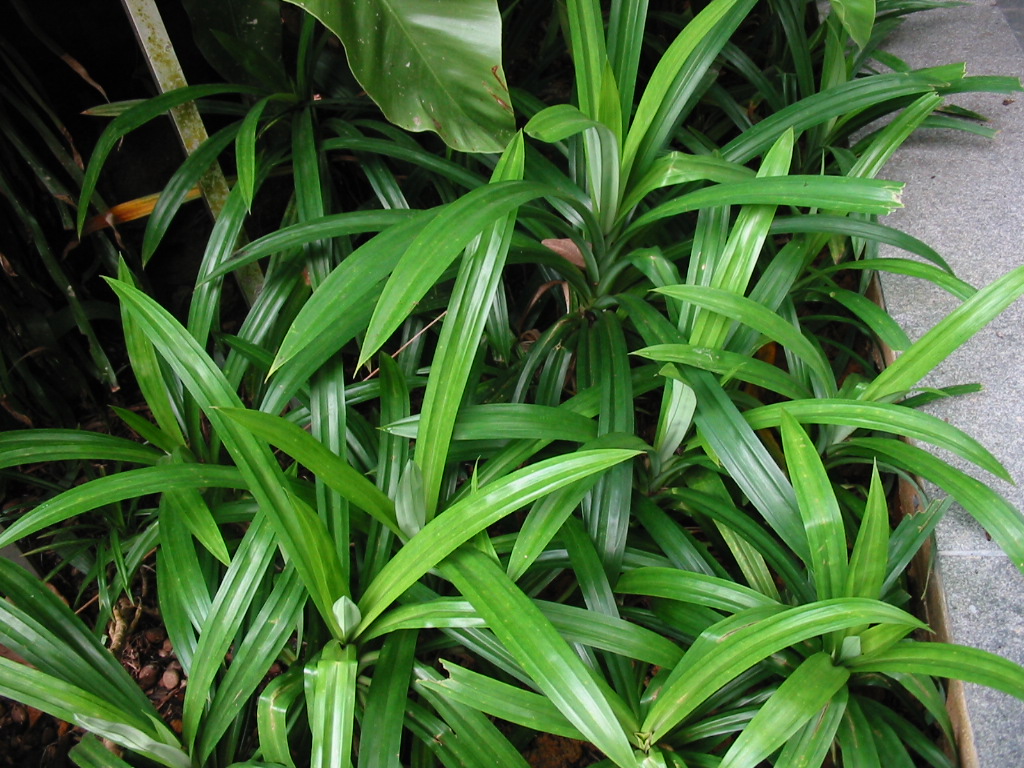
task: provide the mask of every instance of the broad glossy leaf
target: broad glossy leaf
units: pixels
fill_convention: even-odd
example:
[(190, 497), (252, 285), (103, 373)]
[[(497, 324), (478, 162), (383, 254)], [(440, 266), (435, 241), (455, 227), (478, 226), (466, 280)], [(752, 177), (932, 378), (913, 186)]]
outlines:
[(395, 518), (394, 505), (389, 498), (347, 462), (331, 452), (302, 428), (284, 418), (261, 412), (238, 408), (220, 408), (220, 413), (291, 456), (355, 505), (372, 515), (395, 532), (399, 532)]
[(233, 467), (189, 463), (137, 469), (97, 478), (85, 484), (74, 487), (36, 507), (0, 534), (0, 547), (13, 543), (26, 536), (102, 505), (162, 492), (169, 489), (187, 489), (213, 487), (243, 489), (248, 486), (237, 469)]
[(1017, 568), (1024, 571), (1024, 516), (1004, 498), (984, 484), (923, 449), (894, 440), (881, 438), (859, 438), (850, 441), (851, 448), (859, 453), (876, 456), (919, 475), (934, 483), (951, 495), (968, 513), (972, 515), (1003, 549)]
[(308, 598), (303, 584), (294, 568), (288, 567), (279, 577), (271, 592), (252, 621), (251, 627), (234, 649), (231, 665), (219, 683), (207, 714), (204, 718), (194, 753), (203, 762), (209, 757), (222, 737), (234, 724), (294, 632), (302, 610)]
[(626, 733), (604, 691), (597, 685), (592, 674), (536, 607), (507, 577), (498, 567), (478, 550), (464, 548), (457, 551), (442, 567), (458, 588), (486, 619), (488, 624), (541, 690), (569, 721), (621, 768), (630, 768), (636, 764)]
[(449, 661), (441, 661), (442, 665), (449, 674), (448, 679), (420, 682), (425, 687), (431, 687), (464, 704), (474, 707), (487, 714), (535, 730), (578, 740), (585, 740), (584, 736), (546, 696), (519, 688), (462, 667)]
[(853, 671), (886, 673), (890, 671), (921, 674), (957, 679), (984, 685), (1024, 699), (1024, 667), (998, 655), (972, 647), (935, 642), (906, 641), (898, 644), (881, 653), (861, 656), (848, 662)]
[(150, 466), (158, 462), (161, 456), (160, 452), (136, 442), (112, 435), (69, 429), (33, 429), (29, 430), (16, 430), (0, 433), (0, 468), (5, 468), (39, 462), (74, 460), (126, 462)]
[(466, 246), (497, 221), (509, 215), (521, 205), (554, 192), (549, 186), (525, 181), (509, 180), (496, 182), (471, 190), (452, 203), (443, 207), (438, 215), (426, 225), (416, 238), (400, 256), (374, 310), (361, 349), (359, 365), (364, 364), (415, 309), (416, 305)]
[(390, 121), (410, 131), (435, 130), (450, 147), (471, 152), (501, 152), (514, 130), (513, 109), (501, 66), (501, 20), (495, 0), (436, 0), (429, 2), (382, 0), (287, 0), (311, 13), (342, 40), (353, 74)]
[(960, 347), (1024, 293), (1024, 265), (1004, 275), (980, 290), (928, 331), (871, 382), (861, 393), (860, 399), (883, 400), (890, 396), (910, 389), (954, 351)]
[[(800, 131), (838, 116), (853, 113), (884, 101), (933, 91), (938, 87), (964, 78), (964, 65), (957, 64), (912, 72), (897, 72), (856, 79), (847, 83), (804, 98), (765, 119), (733, 140), (722, 149), (722, 157), (733, 162), (745, 163), (766, 149), (785, 130), (791, 128)], [(830, 205), (821, 205), (826, 209), (831, 209)]]
[[(422, 470), (426, 519), (431, 519), (439, 508), (442, 482), (457, 414), (467, 388), (476, 357), (471, 351), (478, 349), (488, 314), (498, 292), (516, 218), (516, 208), (497, 215), (467, 250), (462, 260), (431, 363), (431, 371), (423, 398), (414, 460)], [(500, 159), (491, 178), (492, 183), (522, 179), (525, 159), (522, 133), (517, 133)], [(393, 273), (393, 280), (399, 285), (408, 275), (404, 258)], [(380, 301), (386, 300), (392, 285), (390, 281)], [(431, 255), (422, 261), (433, 262), (435, 257)], [(415, 253), (415, 242), (409, 252)], [(443, 213), (437, 222), (446, 219)]]
[(331, 641), (323, 650), (317, 659), (305, 667), (307, 710), (311, 734), (310, 761), (311, 768), (347, 768), (350, 764), (356, 716), (356, 689), (358, 658), (354, 645), (342, 646), (336, 641)]
[[(488, 404), (468, 405), (460, 409), (456, 417), (452, 439), (456, 441), (498, 439), (504, 440), (529, 439), (564, 440), (580, 443), (588, 442), (597, 436), (597, 425), (595, 420), (561, 408), (523, 403), (490, 403)], [(420, 416), (414, 416), (382, 426), (383, 430), (391, 434), (412, 439), (418, 439)]]
[(373, 735), (360, 741), (357, 768), (394, 768), (396, 756), (400, 753), (404, 726), (404, 711), (412, 677), (418, 633), (411, 631), (392, 633), (383, 643), (367, 694), (360, 725), (361, 733)]
[(830, 4), (846, 31), (858, 46), (862, 49), (867, 46), (875, 19), (875, 0), (830, 0)]
[(208, 62), (229, 82), (246, 82), (263, 87), (286, 87), (288, 81), (284, 69), (281, 48), (282, 28), (280, 6), (272, 0), (232, 0), (222, 3), (207, 3), (200, 0), (187, 0), (184, 4), (191, 20), (194, 39)]
[(849, 428), (893, 433), (917, 440), (921, 440), (950, 451), (974, 463), (999, 477), (1009, 481), (1010, 476), (1000, 462), (982, 445), (965, 433), (935, 416), (903, 406), (886, 403), (874, 403), (839, 398), (793, 401), (754, 408), (743, 414), (753, 429), (780, 426), (783, 408), (802, 423), (829, 424)]
[(636, 455), (634, 451), (608, 449), (580, 452), (539, 462), (486, 485), (464, 497), (432, 520), (397, 553), (368, 587), (358, 603), (363, 616), (361, 632), (409, 587), (463, 543), (491, 524), (535, 500), (562, 487), (585, 479)]
[(712, 637), (701, 637), (672, 671), (644, 721), (641, 731), (654, 739), (659, 739), (729, 681), (775, 652), (828, 632), (868, 623), (887, 623), (922, 628), (923, 624), (905, 612), (879, 601), (847, 598), (819, 602), (766, 614), (764, 609), (755, 609), (729, 618), (708, 630)]
[(806, 723), (818, 715), (850, 677), (850, 671), (843, 666), (835, 666), (827, 653), (819, 652), (803, 661), (761, 707), (723, 757), (720, 768), (754, 768), (791, 737)]
[(677, 569), (658, 567), (646, 567), (625, 571), (615, 586), (615, 592), (666, 598), (704, 606), (731, 613), (735, 613), (750, 608), (779, 605), (779, 603), (754, 590), (723, 578)]
[(809, 567), (819, 600), (844, 596), (848, 573), (847, 544), (844, 524), (830, 478), (813, 444), (803, 427), (783, 408), (781, 423), (782, 442), (789, 475), (794, 489), (810, 551)]

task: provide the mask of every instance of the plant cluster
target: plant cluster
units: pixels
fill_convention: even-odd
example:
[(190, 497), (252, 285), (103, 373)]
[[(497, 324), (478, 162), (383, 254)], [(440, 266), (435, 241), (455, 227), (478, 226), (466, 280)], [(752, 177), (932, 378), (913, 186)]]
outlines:
[[(1024, 523), (994, 491), (904, 438), (931, 443), (1005, 479), (1006, 469), (974, 439), (917, 407), (948, 392), (918, 390), (920, 379), (1024, 291), (1024, 266), (979, 291), (956, 277), (932, 248), (877, 221), (899, 205), (900, 184), (875, 178), (898, 146), (921, 125), (973, 127), (944, 97), (969, 90), (1017, 90), (1016, 80), (967, 77), (961, 64), (914, 71), (877, 47), (904, 14), (934, 2), (834, 2), (825, 17), (807, 0), (713, 0), (705, 5), (596, 0), (408, 3), (304, 0), (286, 8), (294, 37), (282, 58), (278, 4), (252, 2), (253, 23), (226, 31), (196, 6), (211, 61), (234, 66), (251, 85), (192, 86), (124, 107), (100, 139), (81, 185), (77, 226), (84, 227), (103, 163), (125, 133), (196, 98), (223, 126), (186, 160), (163, 190), (147, 224), (141, 262), (153, 254), (194, 185), (223, 154), (233, 155), (236, 180), (207, 243), (186, 318), (176, 318), (143, 290), (127, 259), (110, 283), (119, 299), (127, 352), (150, 416), (119, 412), (142, 442), (76, 431), (38, 430), (0, 434), (0, 463), (90, 459), (118, 468), (39, 504), (0, 534), (2, 546), (92, 510), (130, 504), (140, 532), (117, 545), (118, 586), (108, 585), (97, 625), (89, 628), (35, 578), (0, 560), (0, 640), (31, 666), (0, 659), (0, 693), (60, 716), (90, 732), (72, 754), (79, 766), (522, 766), (539, 735), (590, 744), (601, 764), (627, 767), (953, 766), (936, 739), (953, 736), (937, 676), (971, 680), (1024, 697), (1024, 669), (983, 651), (921, 640), (927, 627), (910, 613), (905, 571), (950, 503), (936, 500), (891, 525), (887, 501), (897, 478), (926, 477), (978, 519), (1019, 567), (1024, 567)], [(117, 591), (154, 558), (160, 615), (188, 681), (180, 733), (170, 728), (101, 640)], [(876, 270), (930, 279), (963, 303), (915, 344), (865, 293)], [(263, 281), (240, 321), (221, 312), (230, 274), (259, 263)], [(879, 371), (874, 340), (903, 351), (895, 363)], [(895, 246), (918, 258), (880, 258), (879, 244)], [(524, 52), (501, 68), (501, 34), (507, 51)]]

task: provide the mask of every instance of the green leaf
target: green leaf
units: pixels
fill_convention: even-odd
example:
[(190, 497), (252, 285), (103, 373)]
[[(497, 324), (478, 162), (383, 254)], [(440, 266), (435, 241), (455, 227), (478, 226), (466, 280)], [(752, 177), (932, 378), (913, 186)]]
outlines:
[(203, 55), (227, 82), (246, 82), (263, 87), (285, 88), (288, 81), (284, 69), (281, 47), (282, 29), (280, 6), (273, 0), (230, 0), (220, 3), (208, 3), (201, 0), (185, 0), (184, 5), (191, 21), (192, 36)]
[(244, 489), (246, 484), (237, 468), (189, 463), (131, 470), (95, 479), (85, 484), (74, 487), (36, 507), (0, 534), (0, 548), (47, 527), (53, 526), (76, 515), (108, 504), (152, 494), (158, 494), (166, 490), (214, 487)]
[(686, 109), (705, 72), (734, 31), (755, 6), (754, 0), (713, 0), (682, 30), (660, 58), (639, 102), (624, 144), (623, 159), (623, 176), (629, 178), (633, 173), (646, 174), (653, 160), (664, 148), (669, 138), (678, 128), (682, 110)]
[(754, 172), (742, 165), (732, 163), (710, 155), (693, 155), (680, 152), (669, 152), (655, 160), (648, 171), (629, 191), (622, 204), (623, 213), (630, 211), (652, 192), (665, 187), (696, 181), (711, 181), (717, 183), (742, 182), (754, 177)]
[(343, 41), (352, 73), (390, 121), (410, 131), (434, 130), (450, 147), (469, 152), (501, 152), (514, 130), (514, 118), (501, 64), (501, 20), (495, 0), (439, 0), (398, 3), (390, 0), (288, 0), (314, 16)]
[[(517, 213), (514, 207), (502, 216), (497, 215), (463, 257), (431, 364), (431, 372), (424, 395), (415, 454), (416, 462), (422, 470), (426, 520), (431, 519), (438, 509), (444, 472), (457, 413), (462, 402), (476, 357), (470, 350), (477, 349), (502, 276)], [(492, 183), (523, 178), (525, 151), (521, 133), (517, 133), (501, 158), (492, 176)], [(404, 258), (393, 273), (392, 280), (399, 285), (408, 276)], [(383, 304), (392, 285), (390, 281), (381, 300)], [(419, 254), (414, 243), (409, 254)], [(433, 262), (436, 256), (432, 255), (422, 262)], [(443, 213), (437, 220), (439, 224), (446, 219)], [(372, 318), (368, 337), (375, 326)]]
[(723, 578), (678, 569), (661, 567), (642, 567), (625, 572), (615, 586), (615, 592), (666, 598), (703, 606), (730, 613), (734, 613), (750, 608), (780, 605), (779, 603), (757, 591)]
[[(964, 67), (962, 63), (912, 72), (896, 72), (857, 79), (804, 98), (775, 113), (744, 132), (722, 148), (722, 156), (731, 162), (746, 163), (771, 145), (781, 133), (790, 128), (799, 132), (835, 117), (851, 114), (886, 101), (933, 91), (938, 87), (964, 78)], [(834, 209), (832, 205), (822, 204), (824, 210)]]
[(97, 142), (89, 161), (79, 197), (76, 230), (80, 238), (98, 180), (102, 165), (124, 135), (183, 103), (207, 96), (213, 96), (227, 93), (250, 94), (258, 93), (257, 89), (236, 85), (213, 84), (184, 87), (166, 92), (132, 107), (115, 118), (107, 127)]
[(990, 452), (970, 436), (935, 416), (897, 404), (865, 402), (840, 398), (814, 400), (798, 400), (754, 408), (744, 413), (744, 417), (754, 430), (777, 427), (781, 424), (781, 412), (786, 409), (800, 423), (828, 424), (845, 427), (848, 432), (857, 429), (894, 433), (906, 437), (927, 442), (956, 454), (1003, 479), (1010, 481), (1009, 473)]
[(190, 747), (194, 747), (198, 736), (204, 725), (215, 680), (223, 671), (224, 660), (231, 648), (258, 592), (259, 585), (266, 577), (278, 548), (273, 531), (266, 514), (258, 513), (251, 523), (233, 557), (231, 565), (223, 576), (200, 633), (183, 705), (183, 734)]
[(409, 587), (463, 543), (491, 524), (535, 500), (562, 487), (582, 480), (636, 455), (634, 451), (606, 449), (580, 452), (539, 462), (486, 485), (464, 497), (432, 520), (397, 553), (365, 590), (359, 604), (363, 617), (360, 633)]
[(305, 667), (307, 708), (311, 734), (310, 761), (311, 768), (346, 768), (350, 763), (356, 715), (356, 688), (358, 657), (354, 645), (342, 646), (336, 641), (331, 641), (316, 660)]
[(850, 671), (844, 667), (834, 665), (830, 656), (825, 653), (817, 653), (803, 661), (761, 707), (723, 757), (720, 768), (754, 768), (791, 737), (806, 723), (818, 714), (844, 685), (850, 676)]
[[(452, 437), (453, 441), (545, 439), (585, 443), (597, 437), (597, 425), (594, 420), (565, 409), (549, 406), (524, 403), (490, 403), (474, 405), (467, 405), (459, 409), (455, 422)], [(412, 439), (418, 439), (420, 416), (412, 416), (385, 425), (381, 428), (389, 434)]]
[(281, 417), (242, 408), (219, 408), (219, 412), (242, 427), (288, 454), (356, 506), (370, 514), (395, 532), (399, 532), (396, 520), (393, 502), (382, 492), (347, 462), (331, 452), (301, 427)]
[(1024, 516), (1000, 495), (984, 484), (923, 449), (896, 440), (880, 438), (857, 438), (848, 442), (852, 451), (882, 458), (923, 477), (934, 483), (955, 498), (964, 509), (975, 518), (1000, 546), (1018, 569), (1024, 571)]
[(455, 585), (485, 618), (488, 624), (540, 689), (569, 721), (620, 768), (632, 768), (636, 762), (625, 732), (604, 692), (596, 683), (592, 674), (536, 607), (491, 560), (477, 550), (462, 547), (442, 566)]
[(720, 205), (773, 205), (804, 206), (843, 211), (872, 214), (886, 214), (903, 206), (899, 200), (904, 184), (884, 180), (800, 175), (758, 177), (747, 181), (720, 183), (675, 197), (643, 214), (630, 224), (623, 236), (626, 240), (649, 226), (665, 218)]
[(869, 623), (884, 623), (923, 628), (923, 624), (908, 614), (890, 605), (872, 600), (846, 598), (819, 602), (783, 610), (752, 609), (719, 622), (704, 633), (672, 671), (649, 711), (641, 731), (653, 740), (659, 739), (729, 681), (772, 654), (811, 638), (851, 626)]
[(271, 667), (294, 632), (308, 598), (304, 585), (293, 567), (288, 567), (281, 576), (253, 619), (248, 631), (235, 646), (231, 665), (218, 684), (207, 714), (203, 719), (194, 753), (202, 761), (206, 761), (226, 732), (235, 725), (244, 707), (248, 706), (250, 697), (265, 678)]
[(577, 93), (580, 110), (585, 116), (600, 121), (603, 117), (599, 113), (602, 90), (602, 83), (608, 61), (605, 43), (604, 25), (601, 7), (598, 0), (570, 0), (566, 3), (569, 31), (569, 45), (572, 55)]
[[(0, 695), (44, 711), (151, 759), (168, 768), (189, 768), (192, 764), (185, 752), (173, 740), (173, 734), (165, 727), (161, 727), (169, 741), (159, 741), (133, 724), (129, 715), (93, 693), (6, 658), (0, 658)], [(158, 718), (153, 718), (151, 725), (158, 723)]]
[(719, 384), (710, 374), (693, 369), (687, 369), (681, 374), (697, 395), (696, 421), (703, 436), (733, 478), (765, 520), (794, 553), (806, 562), (808, 558), (808, 546), (793, 488), (757, 436), (744, 420), (736, 407)]
[(657, 361), (683, 364), (721, 375), (724, 381), (735, 380), (751, 383), (792, 399), (808, 398), (811, 394), (808, 388), (787, 372), (769, 363), (740, 353), (706, 347), (698, 347), (687, 344), (661, 344), (643, 348), (633, 353), (638, 356)]
[[(836, 216), (824, 214), (805, 214), (794, 216), (778, 216), (773, 220), (769, 231), (773, 234), (785, 233), (812, 232), (831, 234), (842, 234), (891, 245), (919, 256), (949, 272), (948, 265), (938, 252), (920, 240), (900, 231), (874, 221), (846, 216)], [(825, 272), (840, 271), (851, 268), (882, 268), (871, 266), (889, 259), (872, 259), (854, 265), (848, 261), (829, 266)]]
[(420, 682), (425, 687), (431, 687), (460, 702), (500, 719), (539, 731), (578, 740), (585, 740), (585, 736), (563, 715), (551, 700), (544, 695), (522, 689), (469, 670), (451, 662), (442, 660), (442, 665), (450, 676), (444, 680)]
[(263, 758), (269, 762), (282, 764), (290, 768), (295, 768), (288, 738), (290, 731), (288, 720), (289, 709), (303, 692), (302, 669), (296, 665), (283, 674), (270, 681), (260, 696), (257, 705), (257, 723), (260, 748)]
[(219, 412), (220, 407), (241, 407), (241, 401), (221, 370), (192, 337), (163, 309), (150, 298), (133, 288), (117, 281), (108, 281), (123, 303), (130, 307), (147, 336), (184, 384), (237, 464), (249, 490), (272, 523), (283, 550), (300, 574), (327, 626), (338, 631), (331, 609), (335, 600), (348, 591), (338, 556), (324, 524), (307, 505), (290, 493), (281, 468), (265, 443)]
[(400, 257), (376, 305), (362, 345), (358, 365), (362, 365), (379, 350), (389, 336), (402, 324), (422, 298), (459, 254), (488, 227), (512, 213), (518, 207), (539, 197), (554, 193), (550, 187), (532, 182), (510, 180), (491, 183), (468, 192), (449, 205), (443, 207), (437, 217), (428, 223)]
[(875, 19), (875, 0), (830, 0), (830, 4), (843, 26), (859, 48), (864, 49), (868, 44)]
[(401, 631), (389, 635), (382, 646), (366, 698), (361, 723), (361, 733), (372, 734), (372, 739), (361, 739), (357, 768), (394, 768), (396, 756), (400, 753), (403, 732), (405, 705), (408, 695), (415, 657), (417, 632)]
[[(238, 124), (232, 124), (207, 139), (185, 159), (162, 189), (147, 222), (141, 250), (142, 264), (146, 266), (170, 228), (172, 222), (189, 194), (198, 184), (222, 152), (238, 134)], [(120, 279), (127, 281), (124, 277), (119, 275)]]
[(861, 656), (848, 662), (851, 670), (859, 672), (897, 672), (922, 674), (962, 680), (997, 689), (1024, 700), (1024, 667), (1014, 662), (992, 653), (971, 647), (935, 642), (924, 642), (907, 641), (898, 644), (881, 653)]
[(900, 325), (878, 304), (862, 294), (837, 287), (830, 287), (827, 291), (828, 296), (841, 304), (864, 323), (877, 338), (883, 344), (898, 352), (905, 350), (911, 343), (909, 338)]
[(112, 435), (68, 429), (34, 429), (30, 430), (17, 430), (0, 433), (0, 469), (32, 463), (74, 460), (126, 462), (149, 466), (157, 463), (161, 456), (159, 452), (130, 440)]
[(882, 400), (910, 389), (954, 351), (960, 347), (1024, 293), (1024, 265), (1004, 275), (980, 290), (928, 331), (867, 385), (860, 395), (863, 400)]
[(440, 680), (441, 676), (433, 668), (417, 665), (416, 671), (421, 680), (417, 682), (417, 690), (454, 731), (466, 754), (462, 762), (478, 766), (500, 765), (510, 768), (530, 768), (522, 753), (490, 719), (475, 709), (441, 694), (435, 690), (421, 685), (422, 680)]
[(782, 442), (789, 475), (794, 488), (810, 551), (809, 567), (819, 601), (843, 596), (846, 587), (848, 567), (846, 534), (838, 503), (827, 472), (813, 444), (803, 428), (784, 408), (781, 421)]
[(880, 598), (886, 574), (886, 565), (888, 557), (889, 533), (888, 507), (883, 487), (877, 470), (877, 466), (873, 466), (870, 485), (864, 513), (850, 558), (848, 575), (844, 595), (850, 597)]
[(842, 686), (822, 709), (816, 718), (812, 718), (792, 737), (786, 743), (775, 763), (773, 768), (820, 768), (833, 745), (836, 733), (844, 716), (849, 696), (848, 687)]

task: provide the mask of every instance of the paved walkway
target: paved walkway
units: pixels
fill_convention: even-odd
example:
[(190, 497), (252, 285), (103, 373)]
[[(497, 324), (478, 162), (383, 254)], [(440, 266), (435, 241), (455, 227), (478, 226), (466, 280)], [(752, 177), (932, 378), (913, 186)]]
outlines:
[[(903, 209), (886, 220), (937, 248), (962, 279), (980, 287), (1024, 262), (1024, 93), (1012, 95), (973, 94), (954, 98), (955, 102), (982, 112), (1001, 133), (993, 140), (951, 131), (922, 131), (904, 146), (880, 176), (907, 182)], [(1024, 508), (1024, 304), (1019, 301), (937, 370), (928, 384), (983, 383), (985, 391), (936, 405), (932, 411), (978, 438), (1005, 464), (1018, 485), (996, 481), (995, 486), (1018, 510)], [(1024, 663), (1024, 578), (966, 512), (954, 508), (937, 532), (937, 562), (944, 588), (953, 641), (976, 646)], [(886, 46), (915, 68), (966, 61), (969, 74), (1024, 75), (1024, 1), (1000, 0), (914, 14)], [(1024, 703), (1002, 693), (967, 685), (966, 698), (979, 768), (1024, 768)], [(948, 295), (918, 280), (885, 276), (882, 282), (889, 310), (915, 339), (956, 305)]]

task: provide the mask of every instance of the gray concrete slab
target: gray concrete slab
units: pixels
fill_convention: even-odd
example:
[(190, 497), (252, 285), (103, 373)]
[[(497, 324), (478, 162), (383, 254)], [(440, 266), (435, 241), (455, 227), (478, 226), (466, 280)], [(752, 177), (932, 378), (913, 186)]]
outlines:
[[(903, 209), (885, 221), (928, 242), (946, 258), (959, 276), (979, 288), (1024, 262), (1024, 95), (969, 94), (952, 101), (988, 115), (1000, 134), (993, 140), (954, 132), (924, 131), (910, 140), (880, 175), (907, 182)], [(985, 386), (981, 393), (942, 402), (930, 410), (981, 440), (1005, 465), (1018, 485), (997, 481), (957, 460), (951, 463), (992, 485), (1018, 509), (1024, 507), (1024, 304), (1020, 301), (934, 371), (925, 383), (933, 385), (979, 382)], [(955, 507), (937, 531), (937, 562), (943, 577), (952, 640), (1024, 662), (1024, 578), (969, 515)], [(1024, 51), (1013, 25), (1022, 31), (1023, 0), (1005, 0), (1006, 12), (992, 2), (973, 2), (965, 6), (912, 15), (887, 47), (916, 68), (966, 60), (969, 74), (1024, 75)], [(1024, 768), (1024, 702), (978, 686), (966, 686), (966, 696), (980, 768)], [(925, 282), (883, 275), (883, 288), (888, 307), (913, 340), (919, 337), (958, 303)]]

